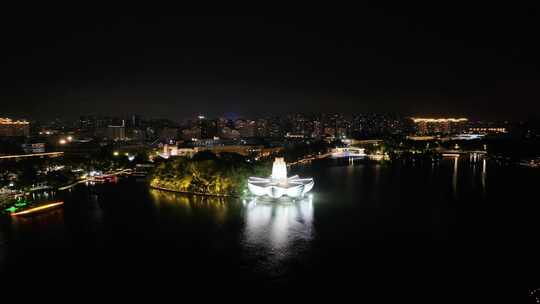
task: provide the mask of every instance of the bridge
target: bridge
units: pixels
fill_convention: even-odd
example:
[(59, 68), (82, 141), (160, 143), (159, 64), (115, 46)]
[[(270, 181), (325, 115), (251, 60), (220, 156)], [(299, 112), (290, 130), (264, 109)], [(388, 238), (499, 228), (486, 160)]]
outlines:
[(367, 157), (368, 156), (365, 152), (365, 148), (347, 147), (343, 147), (341, 148), (333, 148), (330, 152), (323, 154), (315, 155), (311, 155), (299, 160), (295, 162), (291, 162), (287, 163), (288, 167), (300, 164), (304, 164), (309, 163), (315, 160), (329, 158), (348, 158), (351, 163), (354, 159)]
[(351, 147), (342, 147), (338, 148), (334, 148), (329, 155), (333, 158), (348, 158), (363, 157), (367, 156), (365, 153), (365, 149), (363, 148)]

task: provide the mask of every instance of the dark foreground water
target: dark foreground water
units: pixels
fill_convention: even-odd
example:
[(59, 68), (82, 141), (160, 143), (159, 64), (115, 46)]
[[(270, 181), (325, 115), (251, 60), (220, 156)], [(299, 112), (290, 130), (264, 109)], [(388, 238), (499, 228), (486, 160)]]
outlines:
[(315, 186), (311, 195), (296, 203), (271, 203), (258, 200), (228, 200), (204, 197), (192, 197), (148, 189), (143, 182), (127, 179), (115, 184), (82, 186), (60, 196), (66, 203), (63, 209), (28, 218), (2, 219), (0, 234), (0, 275), (5, 286), (73, 286), (85, 294), (101, 293), (105, 290), (135, 295), (140, 292), (175, 294), (199, 288), (210, 294), (219, 289), (233, 295), (256, 291), (261, 296), (278, 294), (283, 290), (306, 296), (332, 293), (384, 299), (419, 298), (426, 299), (459, 299), (471, 293), (478, 297), (514, 292), (515, 285), (523, 298), (528, 288), (540, 287), (537, 244), (540, 174), (538, 170), (497, 166), (492, 163), (445, 160), (436, 165), (395, 164), (391, 165), (365, 164), (349, 165), (325, 162), (294, 169), (297, 174), (315, 177)]

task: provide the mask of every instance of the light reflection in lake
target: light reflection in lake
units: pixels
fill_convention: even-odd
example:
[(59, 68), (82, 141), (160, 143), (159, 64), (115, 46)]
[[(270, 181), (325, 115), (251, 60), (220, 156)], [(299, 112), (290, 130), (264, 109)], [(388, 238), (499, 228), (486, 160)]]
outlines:
[(19, 233), (24, 233), (28, 231), (45, 231), (53, 227), (61, 227), (62, 230), (65, 224), (64, 219), (64, 208), (58, 208), (56, 209), (41, 213), (36, 213), (29, 216), (17, 216), (11, 217), (11, 221), (12, 227), (14, 232)]
[(314, 236), (313, 225), (313, 201), (311, 196), (302, 200), (288, 203), (274, 202), (266, 202), (258, 198), (246, 203), (245, 216), (244, 244), (248, 249), (257, 248), (263, 249), (261, 253), (274, 262), (299, 253), (304, 248), (309, 245)]
[(454, 198), (457, 199), (458, 191), (457, 187), (458, 183), (458, 157), (454, 157), (453, 164), (452, 183), (452, 189)]
[(486, 191), (486, 181), (487, 171), (486, 158), (484, 158), (482, 162), (482, 172), (481, 176), (482, 186), (483, 194), (485, 197)]
[(181, 211), (189, 216), (194, 216), (198, 213), (202, 212), (210, 214), (217, 223), (221, 224), (226, 221), (228, 210), (228, 201), (226, 198), (210, 196), (189, 195), (152, 189), (150, 191), (150, 195), (154, 203), (163, 215), (168, 214), (173, 209), (177, 211)]
[(0, 228), (0, 270), (1, 270), (4, 264), (7, 246), (5, 243), (6, 241), (2, 230)]

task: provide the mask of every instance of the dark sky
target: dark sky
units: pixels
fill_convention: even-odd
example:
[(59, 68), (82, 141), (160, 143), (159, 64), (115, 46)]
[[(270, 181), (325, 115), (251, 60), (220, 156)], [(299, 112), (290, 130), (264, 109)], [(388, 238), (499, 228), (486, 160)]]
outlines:
[(331, 111), (344, 112), (394, 112), (410, 115), (456, 115), (477, 118), (522, 118), (540, 112), (539, 16), (537, 8), (486, 7), (458, 7), (441, 5), (429, 7), (358, 7), (297, 11), (284, 15), (258, 10), (265, 16), (165, 15), (183, 10), (167, 9), (103, 14), (82, 10), (5, 14), (0, 22), (2, 28), (0, 116), (19, 116), (31, 118), (74, 117), (84, 114), (120, 114), (139, 113), (147, 117), (164, 117), (179, 120), (201, 113), (211, 116), (233, 113), (248, 116), (260, 116), (298, 111), (307, 112)]

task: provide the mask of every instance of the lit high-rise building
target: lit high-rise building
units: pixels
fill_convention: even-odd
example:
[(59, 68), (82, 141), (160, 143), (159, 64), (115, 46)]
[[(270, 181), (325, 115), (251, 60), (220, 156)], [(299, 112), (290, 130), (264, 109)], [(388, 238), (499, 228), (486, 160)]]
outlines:
[(242, 137), (253, 137), (255, 136), (256, 126), (256, 122), (252, 120), (246, 120), (241, 126), (237, 128), (239, 130), (238, 131)]
[(423, 135), (428, 134), (435, 134), (439, 133), (444, 134), (458, 133), (463, 131), (469, 119), (465, 118), (411, 118), (414, 123), (416, 127), (416, 132)]
[(225, 139), (237, 139), (241, 137), (240, 132), (237, 131), (239, 130), (232, 129), (228, 127), (224, 126), (226, 127), (221, 128), (220, 133), (220, 137), (224, 138)]
[(266, 119), (261, 118), (256, 121), (256, 136), (260, 137), (264, 137), (268, 136), (269, 131), (268, 128), (268, 120)]
[(125, 123), (123, 120), (122, 125), (109, 125), (107, 129), (107, 137), (112, 140), (126, 140)]
[(206, 138), (204, 139), (216, 137), (217, 133), (217, 122), (214, 120), (207, 119), (204, 115), (199, 115), (197, 121), (197, 126), (200, 130), (200, 138)]

